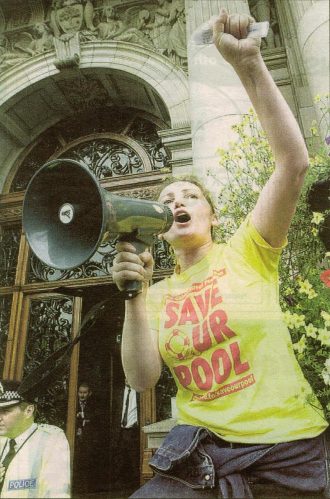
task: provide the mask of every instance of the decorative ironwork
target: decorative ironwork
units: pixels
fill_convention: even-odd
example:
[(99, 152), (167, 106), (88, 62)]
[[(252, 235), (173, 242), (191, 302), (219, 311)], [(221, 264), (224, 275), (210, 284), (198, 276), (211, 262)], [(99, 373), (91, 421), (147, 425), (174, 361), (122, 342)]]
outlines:
[(72, 269), (64, 270), (55, 269), (46, 265), (38, 259), (35, 255), (31, 253), (30, 260), (30, 265), (28, 278), (29, 282), (64, 280), (107, 276), (111, 275), (111, 269), (116, 252), (115, 247), (115, 241), (112, 240), (107, 243), (102, 244), (88, 261), (80, 266)]
[(0, 224), (5, 223), (12, 222), (17, 220), (21, 218), (22, 214), (22, 206), (11, 206), (0, 210)]
[[(90, 170), (98, 180), (141, 173), (145, 172), (145, 166), (141, 157), (129, 143), (133, 139), (116, 140), (110, 137), (104, 137), (106, 127), (117, 133), (127, 129), (127, 135), (132, 137), (143, 149), (150, 159), (152, 169), (158, 170), (168, 165), (168, 157), (157, 133), (157, 125), (138, 115), (132, 118), (131, 114), (126, 109), (115, 112), (97, 110), (97, 121), (86, 119), (85, 113), (79, 114), (79, 120), (69, 119), (46, 132), (22, 164), (12, 184), (12, 190), (17, 191), (25, 189), (33, 174), (51, 157), (56, 157), (56, 153), (60, 148), (59, 141), (55, 138), (61, 136), (70, 142), (82, 133), (86, 135), (93, 134), (95, 138), (83, 140), (65, 151), (59, 157), (71, 158), (78, 161)], [(92, 257), (82, 265), (73, 269), (65, 270), (58, 270), (47, 266), (37, 259), (35, 255), (31, 254), (28, 278), (28, 282), (54, 281), (107, 276), (111, 275), (112, 262), (115, 255), (114, 241), (110, 242), (100, 246)], [(165, 269), (174, 265), (165, 242), (158, 241), (155, 246), (154, 252), (156, 269)], [(137, 196), (146, 199), (152, 198), (152, 188), (130, 192), (130, 197)], [(102, 137), (95, 137), (97, 133), (102, 133)], [(112, 129), (114, 123), (116, 130)]]
[(267, 37), (262, 39), (261, 50), (270, 50), (282, 47), (283, 43), (281, 37), (278, 17), (274, 0), (248, 0), (249, 7), (252, 15), (256, 21), (269, 21), (269, 31)]
[(140, 118), (135, 120), (132, 126), (129, 131), (128, 135), (135, 139), (136, 141), (140, 143), (150, 156), (152, 167), (155, 171), (169, 166), (169, 158), (161, 142), (161, 140), (157, 133), (156, 127), (153, 123), (142, 118)]
[(156, 414), (157, 422), (171, 417), (171, 398), (175, 396), (177, 392), (177, 388), (173, 378), (168, 367), (164, 364), (161, 374), (160, 378), (156, 386)]
[[(49, 356), (56, 350), (70, 341), (71, 337), (72, 311), (72, 299), (67, 297), (56, 298), (53, 297), (40, 300), (32, 300), (30, 308), (30, 316), (27, 341), (25, 353), (24, 371), (25, 376), (37, 367)], [(69, 373), (65, 373), (59, 380), (49, 387), (46, 394), (40, 396), (38, 405), (39, 409), (39, 421), (55, 424), (63, 428), (65, 427), (67, 404), (67, 386)]]
[(76, 160), (90, 169), (99, 180), (107, 178), (125, 175), (142, 173), (144, 169), (143, 163), (140, 157), (129, 145), (109, 139), (96, 139), (78, 145), (63, 154), (63, 157)]
[[(129, 197), (132, 198), (149, 200), (153, 201), (157, 199), (157, 194), (158, 190), (157, 187), (153, 186), (147, 186), (149, 187), (134, 189), (130, 189), (129, 193)], [(125, 196), (127, 195), (126, 193)]]
[[(25, 190), (34, 173), (46, 162), (60, 153), (61, 146), (58, 137), (60, 136), (68, 143), (80, 137), (93, 134), (116, 133), (121, 133), (131, 121), (130, 129), (127, 134), (133, 138), (145, 151), (150, 159), (151, 167), (155, 171), (169, 166), (169, 158), (157, 133), (158, 127), (153, 123), (137, 115), (132, 122), (132, 113), (127, 110), (116, 110), (110, 113), (106, 110), (95, 109), (95, 120), (90, 120), (90, 113), (79, 113), (79, 119), (75, 116), (50, 129), (41, 136), (38, 142), (22, 163), (11, 185), (11, 192), (17, 192)], [(110, 138), (96, 138), (84, 141), (63, 153), (60, 157), (68, 157), (79, 161), (91, 170), (99, 179), (116, 177), (126, 175), (144, 173), (143, 161), (137, 152), (125, 142), (123, 135), (123, 141), (116, 141)]]
[(15, 280), (16, 271), (19, 248), (20, 238), (20, 227), (14, 226), (9, 227), (1, 227), (0, 230), (0, 286), (10, 286), (14, 284)]
[(11, 295), (9, 296), (4, 296), (0, 297), (0, 376), (2, 375), (4, 366), (7, 341), (9, 332), (10, 313), (11, 309), (12, 297)]
[[(50, 267), (41, 262), (32, 252), (30, 258), (30, 265), (28, 277), (28, 282), (59, 281), (65, 280), (90, 278), (94, 277), (111, 276), (113, 261), (116, 254), (115, 246), (116, 242), (114, 239), (109, 242), (102, 244), (88, 261), (80, 266), (72, 269), (65, 270), (61, 270)], [(165, 241), (154, 238), (153, 254), (155, 265), (155, 270), (167, 270), (173, 268), (175, 262), (169, 246)]]
[(162, 270), (167, 270), (173, 268), (175, 264), (174, 256), (172, 251), (171, 251), (170, 247), (166, 241), (156, 239), (153, 251), (153, 253), (155, 264), (155, 269)]

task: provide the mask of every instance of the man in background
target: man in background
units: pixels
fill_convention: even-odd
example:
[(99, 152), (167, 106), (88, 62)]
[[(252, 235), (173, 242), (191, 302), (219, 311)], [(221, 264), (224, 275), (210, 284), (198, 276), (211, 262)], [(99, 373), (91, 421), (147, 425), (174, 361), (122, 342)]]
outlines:
[(68, 441), (62, 429), (52, 425), (35, 423), (36, 401), (25, 398), (19, 393), (20, 382), (8, 380), (1, 380), (0, 385), (0, 498), (70, 498), (70, 454)]
[(98, 462), (97, 458), (98, 454), (98, 430), (95, 404), (93, 400), (91, 385), (84, 381), (79, 384), (77, 394), (78, 398), (77, 403), (75, 447), (74, 461), (73, 486), (74, 492), (92, 492), (94, 489), (95, 474), (93, 470), (96, 472)]
[(139, 435), (138, 412), (138, 403), (136, 391), (130, 387), (125, 378), (125, 384), (122, 401), (121, 418), (121, 422), (116, 451), (115, 482), (115, 488), (133, 488), (139, 485), (140, 473), (140, 454)]
[(81, 438), (84, 432), (84, 437), (90, 431), (90, 423), (92, 422), (94, 409), (92, 402), (89, 400), (92, 394), (92, 390), (87, 382), (83, 382), (79, 384), (78, 393), (78, 401), (77, 414), (76, 435)]

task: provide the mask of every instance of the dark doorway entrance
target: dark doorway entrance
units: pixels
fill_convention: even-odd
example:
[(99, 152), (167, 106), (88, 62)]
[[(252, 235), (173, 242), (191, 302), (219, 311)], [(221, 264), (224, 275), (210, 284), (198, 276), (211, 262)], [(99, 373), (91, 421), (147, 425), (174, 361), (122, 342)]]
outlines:
[[(120, 351), (122, 324), (124, 312), (124, 303), (115, 286), (98, 286), (84, 290), (82, 317), (96, 304), (104, 300), (108, 300), (102, 315), (91, 328), (87, 336), (82, 338), (80, 345), (78, 380), (78, 388), (82, 383), (88, 386), (92, 393), (88, 399), (89, 411), (84, 414), (86, 421), (80, 436), (76, 434), (79, 425), (77, 418), (73, 475), (73, 494), (108, 492), (126, 488), (125, 477), (118, 473), (118, 467), (121, 456), (126, 449), (122, 449), (121, 442), (121, 419), (123, 396), (125, 380), (121, 362)], [(137, 449), (137, 455), (136, 469), (139, 470), (139, 449)], [(80, 405), (77, 401), (77, 417)]]

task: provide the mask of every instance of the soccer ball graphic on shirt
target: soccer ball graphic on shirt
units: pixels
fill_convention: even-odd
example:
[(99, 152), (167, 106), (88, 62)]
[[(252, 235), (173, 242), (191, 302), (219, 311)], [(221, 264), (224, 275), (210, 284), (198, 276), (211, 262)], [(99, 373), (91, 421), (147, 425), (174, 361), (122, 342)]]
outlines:
[(169, 336), (167, 341), (165, 343), (165, 348), (168, 354), (175, 359), (180, 360), (186, 359), (192, 357), (194, 354), (190, 339), (188, 335), (182, 331), (178, 330), (179, 329), (174, 329)]

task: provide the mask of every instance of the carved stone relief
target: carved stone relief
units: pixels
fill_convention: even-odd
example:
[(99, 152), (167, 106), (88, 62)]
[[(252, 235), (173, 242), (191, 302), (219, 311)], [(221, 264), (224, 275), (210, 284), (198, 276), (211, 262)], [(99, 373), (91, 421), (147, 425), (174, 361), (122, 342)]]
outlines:
[(184, 0), (155, 0), (147, 2), (136, 2), (134, 6), (128, 7), (124, 5), (113, 5), (108, 1), (105, 0), (101, 8), (98, 8), (94, 20), (98, 38), (102, 40), (121, 40), (148, 47), (157, 51), (168, 57), (176, 64), (182, 67), (186, 67), (187, 63), (187, 51)]
[(269, 31), (267, 37), (264, 39), (262, 39), (262, 49), (272, 49), (277, 48), (282, 46), (282, 44), (276, 10), (274, 0), (248, 0), (251, 13), (257, 22), (264, 21), (269, 21)]
[(79, 37), (78, 32), (74, 34), (65, 34), (58, 38), (54, 37), (54, 43), (57, 57), (54, 63), (57, 68), (60, 69), (72, 67), (79, 66), (80, 58), (80, 48)]
[(59, 38), (62, 34), (73, 34), (85, 30), (93, 32), (95, 28), (93, 24), (93, 15), (94, 11), (93, 4), (90, 0), (53, 0), (50, 18), (50, 23), (55, 37)]
[(80, 0), (53, 0), (51, 13), (49, 22), (54, 36), (55, 48), (57, 57), (55, 64), (58, 69), (78, 66), (80, 59), (80, 33), (83, 40), (93, 39), (93, 32), (95, 28), (93, 24), (93, 17), (94, 9), (91, 0), (84, 1)]
[[(43, 5), (41, 1), (38, 14), (30, 12), (27, 6), (25, 13), (16, 18), (14, 30), (11, 17), (5, 18), (3, 33), (0, 39), (0, 73), (33, 56), (55, 49), (56, 53), (55, 65), (60, 69), (79, 65), (81, 43), (99, 40), (111, 40), (128, 42), (137, 45), (143, 46), (156, 51), (171, 59), (173, 63), (183, 68), (187, 68), (187, 49), (184, 0), (137, 0), (134, 5), (116, 4), (108, 0), (51, 0), (44, 0)], [(7, 11), (5, 16), (12, 16)]]
[[(142, 30), (140, 30), (150, 17), (149, 15), (149, 11), (146, 10), (138, 12), (135, 7), (126, 10), (121, 17), (118, 14), (114, 8), (110, 6), (106, 6), (102, 9), (101, 20), (97, 26), (98, 37), (103, 40), (111, 39), (112, 40), (127, 41), (133, 43), (152, 47), (153, 45), (151, 40), (147, 33)], [(135, 27), (133, 23), (136, 23)]]
[[(7, 36), (1, 34), (0, 39), (0, 72), (10, 68), (26, 60), (29, 56), (28, 54), (23, 52), (16, 46), (16, 42), (14, 40), (10, 40)], [(27, 45), (31, 40), (29, 37)]]

